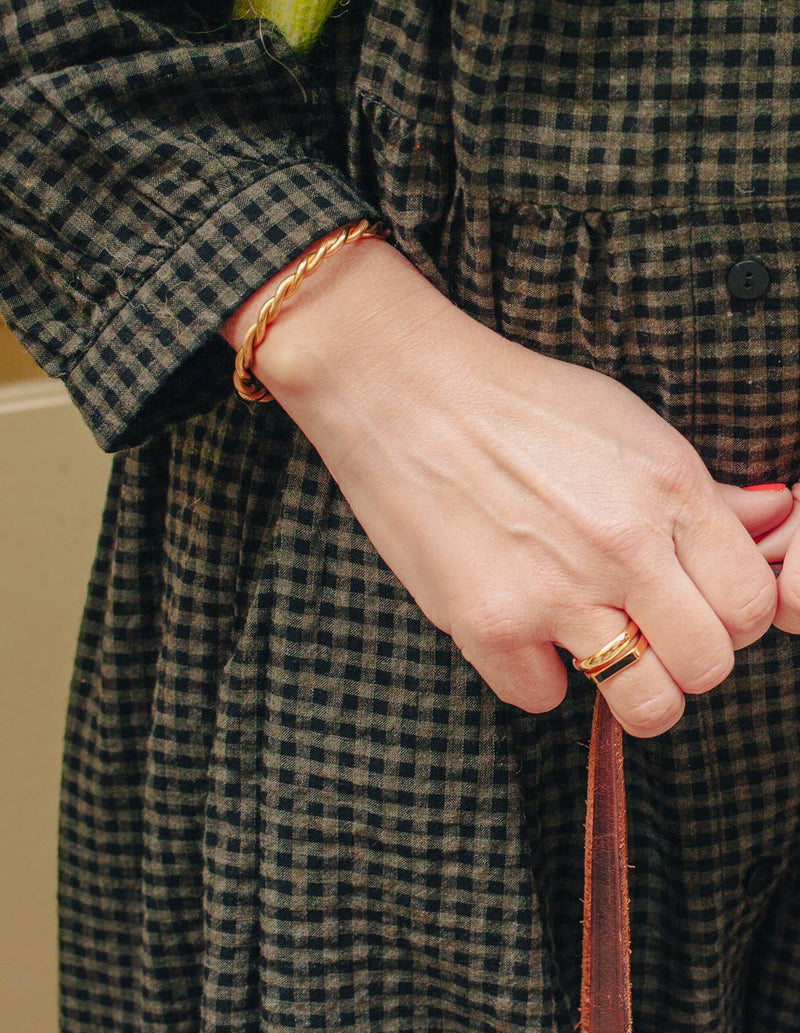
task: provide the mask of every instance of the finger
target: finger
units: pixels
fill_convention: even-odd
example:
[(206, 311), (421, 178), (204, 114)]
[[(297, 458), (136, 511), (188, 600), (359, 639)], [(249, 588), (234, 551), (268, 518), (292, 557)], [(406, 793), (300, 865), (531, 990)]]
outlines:
[(778, 527), (792, 513), (793, 501), (789, 488), (783, 484), (770, 484), (750, 486), (742, 488), (727, 484), (718, 483), (717, 487), (720, 497), (726, 503), (753, 538), (758, 538)]
[[(599, 686), (612, 712), (625, 730), (636, 737), (652, 737), (668, 730), (679, 720), (683, 712), (685, 700), (684, 694), (664, 666), (655, 649), (649, 647), (639, 660)], [(622, 611), (599, 608), (584, 614), (583, 625), (567, 631), (561, 644), (580, 660), (592, 655), (602, 648), (625, 628), (628, 618)]]
[(757, 547), (769, 564), (778, 564), (782, 563), (793, 539), (800, 528), (800, 503), (798, 503), (790, 516), (778, 527), (757, 539)]
[(685, 511), (683, 518), (674, 531), (675, 550), (681, 565), (727, 630), (735, 649), (741, 648), (760, 638), (771, 624), (777, 603), (777, 593), (774, 576), (749, 535), (732, 511), (721, 502), (719, 491), (707, 492), (698, 503)]
[(531, 621), (519, 621), (509, 618), (476, 621), (462, 634), (454, 630), (453, 637), (465, 658), (471, 664), (500, 699), (531, 713), (542, 713), (555, 708), (562, 702), (566, 693), (567, 681), (565, 669), (552, 644), (534, 641)]
[[(800, 634), (800, 533), (796, 533), (789, 542), (785, 550), (782, 569), (777, 580), (778, 602), (774, 623), (780, 629), (792, 634)], [(793, 495), (800, 504), (800, 486), (795, 485), (792, 490)]]
[(731, 636), (720, 618), (680, 564), (676, 562), (674, 553), (667, 554), (666, 550), (660, 559), (653, 558), (647, 567), (639, 571), (636, 580), (632, 579), (624, 601), (625, 609), (639, 625), (662, 663), (682, 692), (696, 694), (707, 692), (719, 685), (731, 672), (734, 662), (734, 647)]
[(792, 540), (800, 528), (800, 486), (796, 485), (792, 488), (791, 495), (793, 503), (792, 511), (776, 528), (760, 536), (756, 540), (759, 550), (769, 564), (774, 566), (781, 565)]

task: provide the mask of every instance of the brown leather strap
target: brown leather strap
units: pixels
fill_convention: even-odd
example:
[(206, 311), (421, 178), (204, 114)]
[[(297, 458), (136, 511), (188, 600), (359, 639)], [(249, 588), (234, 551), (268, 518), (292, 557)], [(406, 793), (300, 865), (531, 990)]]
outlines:
[(621, 728), (598, 691), (595, 705), (589, 761), (586, 826), (583, 942), (580, 1033), (632, 1033), (627, 842), (626, 817)]

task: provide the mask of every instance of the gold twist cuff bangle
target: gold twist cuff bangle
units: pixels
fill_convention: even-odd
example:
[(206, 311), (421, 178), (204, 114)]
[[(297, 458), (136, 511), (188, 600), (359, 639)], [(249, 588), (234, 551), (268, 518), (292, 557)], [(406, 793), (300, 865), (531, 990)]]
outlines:
[(385, 239), (388, 234), (380, 223), (363, 219), (344, 225), (333, 235), (324, 238), (314, 249), (304, 256), (293, 271), (281, 280), (273, 296), (268, 299), (259, 311), (257, 321), (246, 332), (243, 344), (236, 356), (233, 378), (234, 387), (238, 395), (247, 401), (262, 402), (271, 401), (273, 397), (269, 390), (253, 375), (252, 368), (256, 349), (264, 343), (269, 327), (277, 318), (285, 301), (296, 293), (303, 281), (317, 270), (324, 260), (338, 253), (345, 245), (367, 238)]

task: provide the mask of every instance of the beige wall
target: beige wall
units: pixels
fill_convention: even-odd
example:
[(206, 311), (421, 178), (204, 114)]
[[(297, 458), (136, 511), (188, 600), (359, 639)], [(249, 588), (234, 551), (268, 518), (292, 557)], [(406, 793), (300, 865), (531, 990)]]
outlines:
[(14, 338), (0, 318), (0, 385), (35, 378), (43, 378), (44, 375)]
[(99, 451), (60, 387), (40, 374), (7, 331), (0, 327), (0, 653), (2, 657), (0, 743), (0, 1028), (15, 1033), (57, 1033), (55, 892), (56, 830), (61, 745), (70, 667), (88, 573), (95, 544), (109, 459)]

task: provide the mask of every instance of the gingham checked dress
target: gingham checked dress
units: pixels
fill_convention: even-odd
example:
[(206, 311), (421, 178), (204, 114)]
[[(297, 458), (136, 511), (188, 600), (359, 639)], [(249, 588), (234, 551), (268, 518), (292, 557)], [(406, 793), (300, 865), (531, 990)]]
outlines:
[[(214, 1), (5, 0), (0, 9), (0, 222), (3, 311), (46, 370), (64, 380), (103, 448), (118, 451), (77, 658), (66, 739), (61, 826), (60, 893), (63, 1033), (346, 1033), (570, 1033), (578, 1019), (582, 824), (591, 693), (578, 681), (555, 713), (535, 718), (497, 701), (445, 635), (430, 626), (376, 555), (309, 444), (276, 405), (250, 409), (230, 395), (230, 353), (215, 333), (221, 319), (311, 241), (352, 218), (381, 213), (403, 253), (468, 313), (519, 342), (618, 377), (693, 441), (716, 478), (738, 484), (799, 479), (800, 15), (776, 0), (517, 0), (353, 0), (333, 17), (307, 60), (294, 57), (265, 23), (229, 22)], [(788, 1033), (800, 1030), (800, 694), (796, 686), (799, 640), (773, 632), (744, 652), (725, 686), (690, 703), (677, 729), (652, 741), (627, 741), (636, 1033)], [(747, 301), (730, 295), (727, 271), (740, 260), (757, 260), (770, 276), (766, 293)]]

